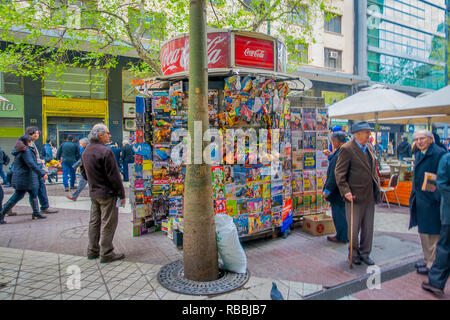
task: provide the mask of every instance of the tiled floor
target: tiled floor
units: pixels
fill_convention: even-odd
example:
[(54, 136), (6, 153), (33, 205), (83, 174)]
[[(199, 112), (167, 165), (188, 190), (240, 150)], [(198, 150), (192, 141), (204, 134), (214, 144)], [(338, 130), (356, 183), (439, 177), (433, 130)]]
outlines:
[[(251, 277), (242, 289), (214, 297), (183, 295), (169, 291), (160, 285), (157, 279), (157, 274), (162, 266), (149, 264), (119, 261), (108, 264), (101, 264), (96, 260), (89, 260), (85, 257), (0, 247), (0, 300), (143, 300), (192, 300), (196, 299), (209, 300), (265, 300), (269, 299), (273, 280), (256, 277)], [(286, 300), (296, 300), (322, 289), (322, 285), (290, 281), (276, 281), (279, 289)]]

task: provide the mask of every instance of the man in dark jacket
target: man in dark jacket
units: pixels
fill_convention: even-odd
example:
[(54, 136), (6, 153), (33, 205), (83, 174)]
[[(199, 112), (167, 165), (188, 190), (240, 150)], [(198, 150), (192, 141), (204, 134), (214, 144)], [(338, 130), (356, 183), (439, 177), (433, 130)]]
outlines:
[(397, 148), (398, 158), (401, 160), (403, 160), (403, 158), (407, 158), (411, 157), (412, 153), (411, 150), (411, 146), (408, 142), (408, 140), (405, 136), (404, 138), (403, 136), (402, 141), (398, 146)]
[(87, 254), (88, 259), (94, 259), (100, 256), (100, 263), (106, 263), (125, 258), (123, 254), (117, 254), (114, 252), (113, 241), (114, 234), (118, 223), (118, 206), (125, 206), (125, 193), (119, 169), (113, 153), (106, 145), (109, 141), (110, 137), (110, 133), (107, 127), (103, 124), (96, 124), (88, 136), (90, 143), (84, 151), (82, 157), (81, 172), (83, 176), (89, 183), (89, 191), (91, 199), (91, 211), (89, 227), (89, 242)]
[(132, 145), (130, 145), (128, 141), (124, 139), (123, 144), (123, 146), (121, 150), (121, 158), (123, 166), (123, 171), (124, 181), (127, 182), (129, 181), (129, 175), (128, 166), (130, 163), (134, 163), (134, 153)]
[(431, 192), (422, 190), (425, 172), (436, 174), (441, 157), (447, 152), (436, 145), (432, 133), (428, 131), (424, 130), (414, 134), (414, 142), (419, 150), (414, 154), (415, 158), (413, 177), (413, 184), (410, 199), (410, 223), (409, 228), (417, 226), (421, 241), (424, 257), (424, 263), (420, 263), (416, 264), (417, 272), (421, 274), (427, 274), (435, 259), (436, 253), (436, 246), (438, 241), (441, 228), (440, 213), (440, 204), (441, 196), (438, 190)]
[(76, 169), (73, 168), (73, 164), (80, 159), (80, 151), (78, 145), (72, 140), (74, 140), (73, 136), (69, 135), (66, 142), (63, 143), (59, 148), (57, 152), (56, 159), (61, 159), (62, 166), (63, 172), (63, 184), (66, 192), (70, 191), (69, 190), (69, 174), (70, 176), (70, 189), (75, 190), (76, 173)]
[(7, 185), (6, 184), (7, 181), (6, 176), (3, 170), (3, 166), (7, 166), (9, 164), (10, 160), (7, 154), (3, 151), (1, 147), (0, 148), (0, 175), (3, 181), (3, 185)]
[[(372, 246), (374, 226), (374, 221), (375, 205), (380, 199), (380, 184), (377, 172), (377, 165), (375, 152), (369, 142), (371, 127), (367, 122), (363, 121), (353, 124), (352, 129), (353, 139), (345, 144), (341, 147), (335, 170), (336, 182), (341, 194), (346, 200), (345, 204), (347, 221), (349, 225), (349, 230), (353, 229), (353, 241), (350, 245), (352, 248), (352, 253), (353, 257), (349, 257), (355, 265), (361, 264), (361, 261), (368, 265), (372, 265), (375, 263), (370, 257)], [(351, 201), (354, 205), (353, 228), (351, 228)], [(352, 238), (349, 231), (348, 239)], [(360, 232), (361, 241), (358, 241)]]
[(327, 173), (327, 179), (324, 186), (323, 195), (326, 200), (330, 202), (334, 224), (336, 229), (336, 236), (327, 236), (327, 240), (334, 242), (348, 243), (348, 230), (345, 209), (345, 204), (338, 187), (336, 183), (335, 173), (335, 169), (341, 146), (346, 142), (346, 134), (342, 132), (334, 132), (331, 138), (334, 153), (330, 155), (330, 161)]
[(429, 282), (424, 282), (421, 287), (438, 295), (443, 295), (445, 286), (450, 274), (450, 153), (446, 153), (441, 159), (439, 164), (437, 176), (437, 188), (441, 195), (441, 225), (440, 238), (436, 248), (436, 258), (428, 274)]

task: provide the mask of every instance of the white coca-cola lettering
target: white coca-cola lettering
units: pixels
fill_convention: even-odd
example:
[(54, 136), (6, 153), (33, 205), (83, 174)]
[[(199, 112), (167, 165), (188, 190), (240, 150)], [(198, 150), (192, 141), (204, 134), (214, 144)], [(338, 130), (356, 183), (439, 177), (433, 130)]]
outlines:
[[(189, 61), (189, 43), (187, 38), (183, 47), (172, 48), (169, 43), (162, 49), (161, 56), (161, 62), (163, 73), (165, 73), (170, 70), (177, 69), (181, 69), (175, 71), (178, 72), (183, 71), (188, 69)], [(208, 38), (207, 50), (208, 60), (208, 64), (215, 64), (219, 62), (223, 57), (223, 50), (218, 48), (219, 44), (227, 40), (227, 35), (223, 36), (219, 35), (212, 39)]]
[(249, 48), (246, 48), (244, 52), (244, 55), (248, 57), (248, 56), (261, 59), (265, 59), (264, 58), (265, 53), (264, 50), (259, 49), (253, 50)]

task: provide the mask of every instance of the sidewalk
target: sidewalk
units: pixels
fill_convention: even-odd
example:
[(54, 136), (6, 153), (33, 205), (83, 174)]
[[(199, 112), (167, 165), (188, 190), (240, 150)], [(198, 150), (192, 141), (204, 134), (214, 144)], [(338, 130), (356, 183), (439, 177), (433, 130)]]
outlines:
[[(248, 286), (253, 287), (253, 281), (262, 281), (258, 287), (265, 289), (260, 293), (251, 295), (261, 299), (268, 299), (272, 280), (276, 282), (286, 299), (299, 299), (309, 294), (359, 278), (367, 274), (367, 266), (363, 265), (349, 269), (347, 259), (347, 245), (337, 244), (328, 242), (325, 236), (315, 237), (302, 232), (300, 228), (296, 228), (287, 239), (279, 238), (249, 242), (244, 244), (251, 276)], [(74, 202), (65, 198), (66, 194), (60, 185), (48, 186), (49, 197), (51, 206), (60, 209), (59, 213), (50, 215), (44, 220), (31, 220), (31, 209), (25, 199), (15, 209), (19, 215), (6, 218), (8, 224), (0, 226), (0, 247), (30, 250), (53, 253), (55, 257), (78, 256), (70, 259), (85, 259), (90, 202), (87, 191), (83, 191), (78, 201)], [(376, 208), (374, 241), (372, 257), (381, 269), (414, 262), (423, 257), (417, 229), (408, 230), (409, 214), (408, 208), (388, 207), (381, 205)], [(182, 253), (164, 233), (158, 232), (139, 237), (132, 237), (132, 228), (130, 208), (128, 204), (124, 209), (120, 209), (119, 224), (114, 241), (116, 251), (125, 253), (127, 259), (121, 264), (139, 266), (143, 265), (158, 269), (163, 265), (182, 258)], [(9, 197), (13, 190), (5, 189), (5, 202)], [(164, 295), (157, 298), (168, 299), (171, 295)], [(100, 274), (103, 266), (96, 264)], [(243, 291), (250, 292), (246, 285)], [(65, 270), (60, 269), (63, 278)], [(356, 293), (353, 298), (359, 297)], [(109, 288), (107, 283), (103, 285)]]

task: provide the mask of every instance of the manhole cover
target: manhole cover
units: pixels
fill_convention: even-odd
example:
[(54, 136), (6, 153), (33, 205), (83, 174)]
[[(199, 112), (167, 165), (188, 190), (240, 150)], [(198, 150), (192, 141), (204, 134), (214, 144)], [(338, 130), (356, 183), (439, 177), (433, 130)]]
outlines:
[(158, 274), (158, 280), (162, 286), (171, 291), (184, 294), (195, 295), (216, 295), (226, 293), (237, 289), (243, 286), (248, 280), (250, 276), (249, 271), (244, 274), (233, 273), (221, 270), (221, 277), (215, 281), (203, 282), (192, 281), (184, 278), (184, 269), (183, 260), (179, 260), (162, 267)]
[(88, 236), (88, 232), (89, 226), (77, 226), (79, 227), (74, 227), (63, 231), (60, 233), (60, 237), (66, 239), (76, 239), (87, 238)]

